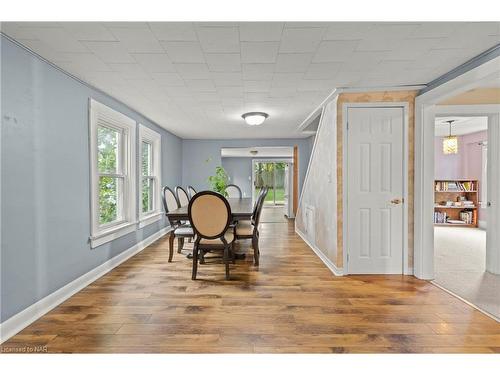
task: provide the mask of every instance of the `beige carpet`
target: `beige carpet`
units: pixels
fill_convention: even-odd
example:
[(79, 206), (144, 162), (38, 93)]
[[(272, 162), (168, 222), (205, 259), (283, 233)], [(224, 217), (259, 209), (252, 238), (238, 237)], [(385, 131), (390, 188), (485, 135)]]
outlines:
[(495, 275), (485, 272), (486, 234), (484, 230), (472, 228), (446, 227), (435, 227), (435, 278), (434, 282), (500, 319), (500, 275)]

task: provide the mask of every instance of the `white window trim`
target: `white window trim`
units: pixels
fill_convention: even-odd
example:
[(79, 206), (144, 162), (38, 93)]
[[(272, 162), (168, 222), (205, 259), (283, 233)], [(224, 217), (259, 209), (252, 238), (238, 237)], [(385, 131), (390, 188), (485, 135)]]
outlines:
[[(139, 165), (138, 182), (139, 190), (138, 188), (139, 214), (139, 228), (142, 228), (159, 220), (163, 217), (163, 213), (160, 200), (161, 178), (161, 135), (157, 132), (139, 123)], [(154, 193), (153, 202), (153, 211), (143, 214), (142, 209), (142, 144), (144, 140), (152, 145), (152, 175), (156, 177), (153, 189)]]
[(488, 175), (487, 171), (488, 155), (488, 147), (487, 142), (483, 142), (482, 145), (482, 174), (481, 185), (479, 188), (481, 193), (480, 197), (481, 203), (481, 208), (482, 208), (486, 209), (487, 207), (488, 198), (487, 189), (487, 183)]
[[(136, 122), (128, 117), (90, 98), (89, 103), (89, 118), (90, 122), (89, 127), (90, 159), (90, 191), (91, 231), (90, 240), (91, 248), (94, 248), (136, 230), (137, 219), (136, 208)], [(98, 186), (99, 176), (97, 164), (98, 153), (97, 146), (97, 129), (99, 124), (104, 122), (107, 125), (122, 130), (123, 158), (123, 166), (126, 176), (123, 189), (124, 193), (123, 220), (114, 224), (103, 227), (99, 225), (99, 195)]]

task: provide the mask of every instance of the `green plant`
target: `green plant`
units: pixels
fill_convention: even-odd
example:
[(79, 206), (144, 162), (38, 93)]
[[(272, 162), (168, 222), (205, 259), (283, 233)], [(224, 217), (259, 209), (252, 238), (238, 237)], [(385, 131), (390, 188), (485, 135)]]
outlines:
[(227, 197), (226, 188), (228, 184), (228, 176), (224, 168), (220, 166), (218, 166), (215, 170), (215, 175), (208, 177), (208, 181), (211, 185), (213, 191), (217, 192)]

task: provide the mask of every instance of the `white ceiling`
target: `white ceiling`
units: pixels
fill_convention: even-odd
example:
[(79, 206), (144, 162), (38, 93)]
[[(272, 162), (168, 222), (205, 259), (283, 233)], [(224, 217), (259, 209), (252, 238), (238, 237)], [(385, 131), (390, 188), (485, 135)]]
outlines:
[(221, 157), (249, 157), (253, 158), (274, 157), (280, 157), (289, 158), (293, 157), (293, 147), (249, 147), (245, 148), (221, 148)]
[(445, 117), (437, 117), (435, 121), (436, 126), (435, 131), (435, 137), (443, 137), (449, 135), (449, 124), (445, 121), (454, 120), (456, 121), (452, 124), (452, 135), (464, 135), (474, 133), (481, 131), (487, 130), (488, 121), (486, 116), (467, 117), (461, 116), (449, 116)]
[[(105, 22), (91, 23), (51, 22), (47, 23), (1, 23), (2, 31), (61, 68), (117, 98), (172, 132), (184, 138), (237, 138), (304, 137), (297, 127), (335, 87), (372, 87), (425, 84), (500, 42), (500, 23), (343, 23), (339, 22), (283, 23), (248, 22), (244, 23), (179, 23)], [(240, 115), (249, 111), (266, 111), (271, 117), (260, 127), (246, 126)]]

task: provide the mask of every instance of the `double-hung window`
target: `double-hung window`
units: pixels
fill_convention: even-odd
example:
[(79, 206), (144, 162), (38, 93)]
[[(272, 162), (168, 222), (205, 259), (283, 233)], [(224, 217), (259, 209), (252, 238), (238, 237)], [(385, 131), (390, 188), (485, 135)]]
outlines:
[(91, 184), (91, 247), (96, 247), (135, 230), (136, 222), (136, 158), (135, 154), (136, 140), (136, 124), (134, 120), (92, 99), (90, 99), (90, 140)]
[(140, 124), (139, 129), (140, 170), (139, 181), (139, 226), (143, 227), (160, 219), (162, 216), (160, 196), (161, 172), (161, 135), (158, 133)]

